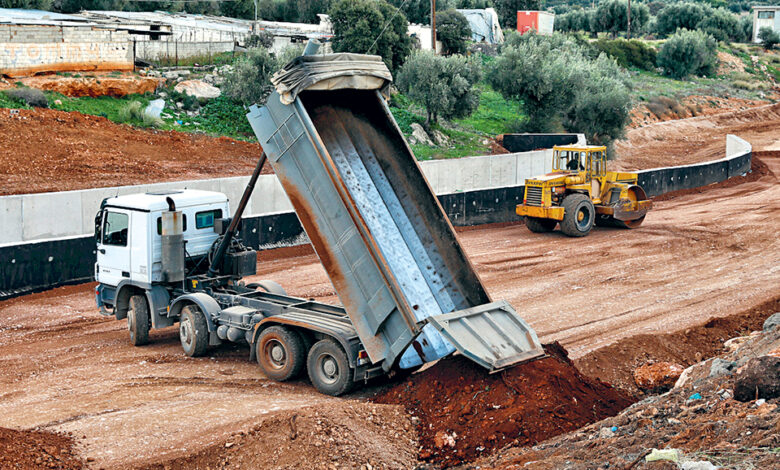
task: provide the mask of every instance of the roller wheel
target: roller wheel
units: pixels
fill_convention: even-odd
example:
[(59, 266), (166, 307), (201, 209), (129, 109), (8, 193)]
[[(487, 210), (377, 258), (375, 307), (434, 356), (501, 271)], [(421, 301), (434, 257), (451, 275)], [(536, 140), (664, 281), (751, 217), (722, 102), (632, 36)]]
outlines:
[(257, 341), (257, 360), (264, 373), (268, 378), (278, 381), (286, 381), (298, 377), (301, 373), (306, 362), (306, 351), (303, 339), (296, 331), (280, 326), (273, 326), (263, 330)]
[(180, 340), (184, 351), (187, 356), (194, 357), (204, 356), (208, 347), (209, 333), (207, 323), (204, 315), (200, 309), (194, 305), (188, 305), (182, 309), (182, 313), (179, 324)]
[[(632, 220), (625, 221), (614, 219), (612, 216), (610, 222), (612, 226), (621, 228), (630, 229), (636, 228), (640, 226), (646, 217), (643, 215), (642, 217)], [(628, 198), (633, 204), (640, 200), (646, 200), (646, 196), (643, 189), (637, 185), (629, 188), (627, 192)]]
[(148, 304), (145, 296), (141, 294), (130, 296), (129, 302), (129, 306), (127, 314), (127, 319), (130, 341), (134, 346), (141, 346), (148, 343), (148, 339), (150, 324), (150, 318)]
[(316, 342), (309, 352), (307, 362), (308, 375), (315, 388), (321, 393), (332, 396), (339, 396), (351, 390), (354, 384), (352, 379), (353, 372), (349, 365), (345, 351), (335, 341), (327, 339)]
[(628, 221), (614, 220), (614, 226), (629, 229), (637, 228), (641, 225), (645, 218), (645, 216), (640, 217), (640, 218)]
[(535, 233), (542, 233), (551, 232), (555, 228), (559, 221), (553, 219), (549, 219), (533, 217), (526, 217), (526, 225), (529, 230)]
[(560, 224), (562, 232), (566, 235), (572, 237), (583, 237), (589, 234), (594, 224), (596, 215), (594, 206), (592, 202), (586, 195), (576, 193), (566, 196), (563, 202), (564, 212), (564, 217)]

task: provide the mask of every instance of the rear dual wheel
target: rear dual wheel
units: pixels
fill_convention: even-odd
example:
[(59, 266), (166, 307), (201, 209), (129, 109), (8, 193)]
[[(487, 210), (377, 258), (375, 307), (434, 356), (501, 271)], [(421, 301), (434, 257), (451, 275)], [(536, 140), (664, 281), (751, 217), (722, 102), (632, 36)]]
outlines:
[(262, 331), (257, 341), (257, 361), (266, 376), (272, 380), (283, 381), (294, 379), (300, 375), (306, 362), (306, 352), (305, 343), (298, 332), (281, 326), (271, 326)]

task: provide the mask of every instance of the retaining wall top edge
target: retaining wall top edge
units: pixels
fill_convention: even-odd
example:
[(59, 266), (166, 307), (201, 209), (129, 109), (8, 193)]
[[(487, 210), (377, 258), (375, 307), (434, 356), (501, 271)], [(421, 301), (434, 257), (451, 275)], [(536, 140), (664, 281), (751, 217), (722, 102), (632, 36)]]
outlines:
[(25, 241), (10, 242), (4, 243), (0, 243), (0, 249), (13, 246), (18, 247), (24, 245), (32, 245), (41, 243), (45, 243), (55, 241), (61, 241), (73, 239), (86, 238), (91, 238), (95, 236), (92, 234), (79, 234), (77, 235), (64, 236), (56, 237), (52, 237), (48, 238)]

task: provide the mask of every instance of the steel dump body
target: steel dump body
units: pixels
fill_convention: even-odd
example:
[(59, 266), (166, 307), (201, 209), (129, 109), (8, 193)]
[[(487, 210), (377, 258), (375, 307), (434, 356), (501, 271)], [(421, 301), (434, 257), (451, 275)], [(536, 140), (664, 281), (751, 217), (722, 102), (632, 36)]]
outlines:
[(345, 89), (330, 91), (303, 91), (287, 106), (274, 91), (264, 108), (253, 107), (248, 118), (265, 151), (372, 362), (387, 370), (396, 365), (407, 368), (442, 357), (457, 349), (491, 370), (543, 355), (536, 335), (506, 302), (492, 302), (457, 239), (451, 225), (378, 90)]

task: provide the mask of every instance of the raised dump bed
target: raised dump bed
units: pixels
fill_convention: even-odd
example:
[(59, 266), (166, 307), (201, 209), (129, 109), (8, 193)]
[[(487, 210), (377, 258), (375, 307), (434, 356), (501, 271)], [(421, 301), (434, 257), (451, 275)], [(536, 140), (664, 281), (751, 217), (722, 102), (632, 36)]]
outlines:
[(461, 246), (446, 215), (435, 196), (389, 110), (382, 92), (392, 79), (380, 57), (349, 54), (299, 57), (275, 77), (276, 90), (269, 96), (266, 107), (252, 107), (248, 118), (361, 340), (372, 362), (388, 370), (394, 367), (411, 368), (447, 355), (457, 350), (491, 371), (544, 355), (536, 334), (505, 301), (492, 302)]

